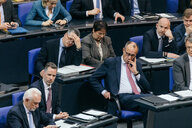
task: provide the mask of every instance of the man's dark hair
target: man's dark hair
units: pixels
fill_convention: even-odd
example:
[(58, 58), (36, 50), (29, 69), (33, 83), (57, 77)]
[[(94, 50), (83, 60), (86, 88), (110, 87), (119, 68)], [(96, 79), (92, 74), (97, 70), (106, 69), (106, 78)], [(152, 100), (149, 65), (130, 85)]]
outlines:
[(108, 26), (106, 22), (102, 20), (97, 20), (96, 22), (95, 20), (93, 27), (94, 31), (100, 31), (101, 29), (105, 29), (107, 32), (107, 28)]
[(80, 31), (78, 29), (71, 27), (69, 27), (67, 33), (69, 34), (73, 32), (79, 37), (80, 37)]
[(46, 72), (49, 67), (53, 69), (56, 69), (57, 71), (57, 67), (53, 62), (50, 62), (46, 63), (46, 64), (44, 69)]

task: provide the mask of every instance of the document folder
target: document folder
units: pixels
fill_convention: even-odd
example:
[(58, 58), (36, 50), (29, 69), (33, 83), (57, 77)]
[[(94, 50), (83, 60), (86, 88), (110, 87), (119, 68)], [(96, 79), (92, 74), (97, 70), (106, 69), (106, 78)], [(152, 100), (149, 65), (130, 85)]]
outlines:
[(16, 29), (9, 29), (8, 32), (13, 35), (19, 34), (23, 34), (28, 32), (29, 31), (21, 27), (17, 27)]
[(150, 96), (146, 97), (142, 97), (140, 98), (151, 103), (155, 105), (162, 105), (168, 103), (169, 103), (169, 101), (159, 97), (155, 96)]

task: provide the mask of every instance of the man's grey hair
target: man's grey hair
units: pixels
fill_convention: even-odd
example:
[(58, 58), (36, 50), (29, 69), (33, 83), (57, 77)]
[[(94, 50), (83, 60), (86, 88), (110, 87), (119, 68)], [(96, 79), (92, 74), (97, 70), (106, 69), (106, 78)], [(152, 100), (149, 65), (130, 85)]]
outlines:
[(71, 27), (70, 28), (69, 27), (67, 32), (70, 36), (70, 33), (74, 32), (79, 38), (80, 36), (80, 31), (78, 29)]
[(41, 96), (41, 92), (36, 88), (31, 88), (26, 91), (25, 92), (23, 97), (23, 101), (26, 99), (32, 100), (33, 98), (34, 93), (35, 93)]
[(185, 44), (188, 40), (188, 42), (192, 43), (192, 32), (188, 34), (185, 38)]

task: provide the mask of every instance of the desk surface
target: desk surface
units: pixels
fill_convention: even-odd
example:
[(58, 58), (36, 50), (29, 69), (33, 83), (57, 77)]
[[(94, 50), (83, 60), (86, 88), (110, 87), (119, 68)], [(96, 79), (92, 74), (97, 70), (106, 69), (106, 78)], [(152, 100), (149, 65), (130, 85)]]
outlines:
[(192, 100), (180, 101), (171, 102), (167, 104), (159, 105), (155, 105), (151, 103), (141, 99), (136, 99), (135, 102), (137, 103), (142, 107), (144, 107), (151, 110), (156, 111), (166, 110), (167, 109), (176, 107), (180, 107), (192, 105)]

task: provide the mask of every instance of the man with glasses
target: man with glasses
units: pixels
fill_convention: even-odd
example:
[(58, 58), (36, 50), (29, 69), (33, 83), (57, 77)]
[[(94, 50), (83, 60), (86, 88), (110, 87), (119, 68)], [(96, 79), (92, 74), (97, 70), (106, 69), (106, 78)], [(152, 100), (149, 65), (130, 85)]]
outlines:
[(145, 33), (143, 39), (143, 47), (142, 51), (144, 56), (150, 58), (161, 58), (165, 57), (174, 58), (180, 57), (176, 54), (175, 53), (175, 43), (173, 35), (170, 29), (170, 21), (166, 18), (161, 18), (156, 25), (156, 29), (155, 27), (151, 29), (146, 32)]
[(186, 52), (185, 44), (184, 40), (187, 35), (192, 32), (192, 9), (187, 9), (184, 11), (183, 18), (183, 23), (179, 25), (174, 28), (174, 34), (176, 46), (177, 50), (176, 48), (178, 54), (180, 55)]
[[(136, 61), (136, 56), (138, 52), (138, 47), (136, 43), (128, 41), (123, 49), (123, 55), (119, 57), (115, 57), (107, 59), (104, 62), (93, 74), (90, 78), (90, 83), (92, 86), (98, 93), (103, 95), (105, 99), (108, 99), (108, 113), (115, 115), (116, 115), (116, 111), (117, 109), (115, 104), (113, 101), (109, 100), (114, 96), (118, 98), (120, 102), (121, 108), (127, 110), (134, 110), (144, 112), (138, 105), (134, 103), (134, 100), (143, 96), (149, 95), (148, 93), (150, 89), (150, 86), (143, 73), (142, 70), (141, 64)], [(104, 78), (105, 85), (103, 86), (100, 81), (100, 80)]]
[(82, 58), (82, 54), (80, 38), (80, 33), (78, 29), (73, 28), (69, 28), (62, 38), (58, 39), (54, 39), (47, 41), (40, 51), (39, 55), (37, 59), (36, 66), (36, 73), (40, 73), (41, 77), (45, 64), (48, 62), (52, 62), (54, 63), (60, 68), (67, 65), (80, 65)]
[(181, 56), (175, 60), (174, 59), (173, 66), (173, 71), (174, 81), (174, 85), (173, 89), (176, 91), (185, 90), (189, 89), (192, 90), (192, 74), (191, 76), (192, 72), (192, 33), (190, 33), (186, 36), (185, 41), (186, 53)]

